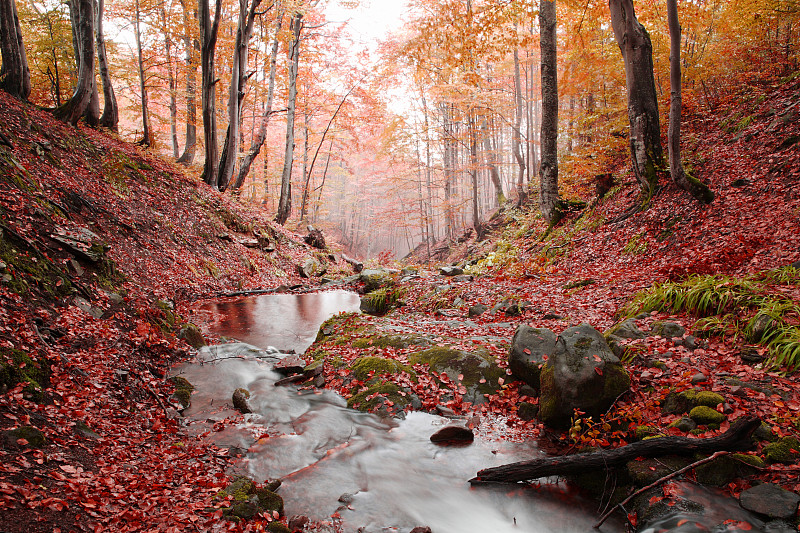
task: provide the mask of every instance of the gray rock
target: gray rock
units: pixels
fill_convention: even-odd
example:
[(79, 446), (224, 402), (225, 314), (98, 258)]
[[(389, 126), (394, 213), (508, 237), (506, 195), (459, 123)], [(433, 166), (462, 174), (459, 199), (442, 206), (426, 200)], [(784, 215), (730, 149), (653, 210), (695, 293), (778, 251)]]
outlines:
[(667, 321), (663, 322), (659, 321), (652, 324), (651, 330), (651, 334), (660, 336), (664, 338), (670, 338), (682, 337), (685, 333), (685, 329), (679, 324)]
[(700, 372), (699, 372), (692, 376), (691, 383), (694, 384), (698, 384), (704, 382), (708, 380), (708, 378), (704, 373)]
[(457, 275), (453, 277), (453, 282), (462, 283), (468, 282), (472, 282), (475, 278), (471, 275), (461, 274), (463, 275)]
[(558, 338), (554, 351), (549, 357), (540, 374), (541, 393), (539, 418), (548, 426), (556, 428), (567, 428), (576, 408), (591, 416), (598, 417), (608, 409), (618, 397), (630, 387), (630, 378), (619, 360), (612, 352), (601, 333), (588, 324), (584, 324), (566, 329)]
[(298, 272), (301, 277), (305, 278), (309, 278), (317, 276), (321, 276), (326, 273), (326, 267), (318, 260), (312, 257), (308, 257), (303, 262), (303, 264), (298, 266)]
[(288, 355), (275, 363), (273, 370), (285, 376), (288, 376), (302, 373), (306, 366), (306, 362), (300, 357), (296, 355)]
[(800, 499), (800, 495), (770, 483), (765, 483), (743, 491), (740, 496), (740, 503), (742, 507), (748, 510), (771, 518), (788, 519), (795, 517)]
[(543, 328), (536, 328), (526, 325), (520, 325), (516, 330), (513, 336), (509, 355), (509, 366), (515, 378), (536, 389), (540, 389), (540, 377), (541, 369), (547, 358), (557, 350), (557, 336), (551, 330)]
[(634, 319), (627, 319), (609, 329), (606, 334), (625, 339), (632, 339), (637, 340), (646, 338), (647, 334), (638, 327)]
[(471, 429), (464, 426), (456, 425), (448, 425), (439, 430), (430, 437), (430, 441), (438, 444), (459, 443), (468, 443), (474, 441), (474, 435)]
[(468, 316), (471, 318), (482, 315), (484, 313), (488, 310), (488, 306), (481, 304), (477, 304), (469, 308), (468, 312)]
[(444, 266), (439, 268), (439, 274), (446, 276), (459, 276), (464, 274), (463, 269), (456, 266)]

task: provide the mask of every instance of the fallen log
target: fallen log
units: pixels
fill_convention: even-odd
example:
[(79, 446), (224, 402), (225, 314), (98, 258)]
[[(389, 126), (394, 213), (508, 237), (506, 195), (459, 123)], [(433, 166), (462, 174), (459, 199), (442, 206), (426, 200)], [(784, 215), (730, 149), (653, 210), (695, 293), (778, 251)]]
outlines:
[(675, 436), (668, 436), (649, 439), (613, 449), (580, 454), (543, 458), (525, 461), (484, 469), (478, 472), (476, 477), (469, 480), (470, 484), (497, 483), (514, 483), (533, 480), (544, 477), (570, 475), (620, 466), (637, 457), (656, 457), (668, 455), (691, 455), (697, 453), (712, 453), (718, 451), (730, 451), (745, 450), (752, 447), (751, 434), (759, 427), (761, 420), (755, 417), (746, 417), (737, 421), (724, 433), (715, 437), (700, 439)]
[(363, 264), (355, 259), (351, 258), (344, 254), (341, 254), (341, 258), (346, 262), (351, 265), (355, 273), (359, 273), (364, 269)]

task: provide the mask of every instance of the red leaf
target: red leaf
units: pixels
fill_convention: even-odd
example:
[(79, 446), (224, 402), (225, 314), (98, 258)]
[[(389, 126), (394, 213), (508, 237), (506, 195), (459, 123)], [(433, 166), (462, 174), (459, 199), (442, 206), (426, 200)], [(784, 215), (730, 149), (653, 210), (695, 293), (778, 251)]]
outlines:
[(601, 368), (597, 367), (595, 367), (594, 370), (598, 375), (602, 376), (603, 374), (603, 372)]

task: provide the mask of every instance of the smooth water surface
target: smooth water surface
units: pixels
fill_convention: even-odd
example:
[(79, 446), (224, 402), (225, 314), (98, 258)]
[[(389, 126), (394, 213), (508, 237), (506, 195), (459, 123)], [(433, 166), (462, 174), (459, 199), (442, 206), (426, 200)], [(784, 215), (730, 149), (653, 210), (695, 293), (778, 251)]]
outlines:
[(195, 319), (206, 331), (216, 335), (232, 338), (256, 346), (264, 347), (273, 346), (284, 353), (293, 350), (297, 353), (302, 353), (312, 344), (321, 322), (340, 312), (359, 312), (360, 297), (351, 291), (337, 290), (332, 291), (300, 294), (273, 294), (249, 297), (229, 301), (207, 302), (196, 309)]

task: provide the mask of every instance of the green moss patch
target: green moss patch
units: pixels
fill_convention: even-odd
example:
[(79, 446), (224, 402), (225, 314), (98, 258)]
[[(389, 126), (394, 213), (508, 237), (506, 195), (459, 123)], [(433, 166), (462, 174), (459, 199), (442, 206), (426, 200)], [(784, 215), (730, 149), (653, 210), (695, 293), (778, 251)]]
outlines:
[[(409, 399), (406, 394), (401, 394), (401, 389), (397, 384), (383, 382), (377, 383), (349, 398), (347, 402), (348, 407), (356, 409), (365, 412), (373, 412), (385, 406), (390, 407), (392, 411), (398, 411), (410, 403)], [(387, 404), (391, 401), (391, 405)]]
[(175, 389), (173, 396), (184, 408), (188, 408), (191, 403), (191, 395), (194, 390), (194, 386), (186, 379), (180, 376), (176, 376), (169, 379), (175, 385)]
[(689, 417), (699, 425), (704, 425), (721, 424), (726, 419), (725, 415), (707, 406), (696, 406), (689, 413)]
[(33, 401), (40, 402), (44, 401), (44, 389), (50, 386), (51, 369), (49, 360), (35, 360), (28, 354), (20, 350), (0, 347), (0, 388), (6, 390), (14, 388), (20, 383), (24, 383), (23, 394)]
[(797, 438), (791, 437), (785, 437), (777, 441), (764, 446), (763, 451), (766, 461), (772, 463), (796, 463), (800, 458), (800, 442)]
[(395, 360), (379, 357), (362, 357), (353, 362), (350, 368), (353, 375), (357, 380), (362, 381), (366, 380), (372, 375), (377, 376), (389, 374), (397, 374), (401, 372), (406, 372), (413, 376), (416, 375), (412, 368)]

